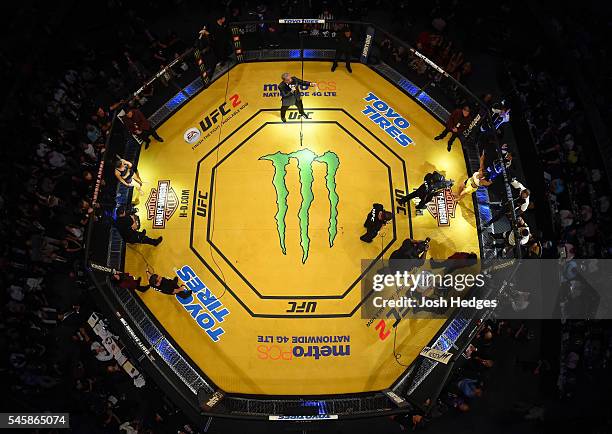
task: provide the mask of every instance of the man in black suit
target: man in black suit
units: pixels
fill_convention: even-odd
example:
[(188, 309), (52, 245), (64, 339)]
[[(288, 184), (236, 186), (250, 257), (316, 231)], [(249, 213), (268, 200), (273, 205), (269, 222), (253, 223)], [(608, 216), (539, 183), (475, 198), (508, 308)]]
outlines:
[(282, 81), (279, 85), (278, 88), (282, 98), (282, 105), (280, 113), (282, 121), (286, 122), (285, 114), (290, 106), (295, 105), (298, 109), (301, 116), (308, 119), (308, 117), (304, 111), (304, 110), (301, 98), (299, 86), (307, 86), (312, 87), (316, 86), (316, 83), (301, 80), (294, 76), (291, 76), (286, 72), (282, 74)]
[(138, 231), (140, 228), (140, 222), (136, 215), (132, 213), (128, 213), (125, 206), (120, 206), (117, 210), (116, 226), (124, 241), (129, 244), (147, 244), (155, 246), (159, 245), (162, 240), (161, 236), (155, 239), (146, 236), (146, 230)]
[(339, 35), (336, 42), (336, 51), (331, 71), (334, 72), (338, 65), (338, 61), (344, 58), (346, 63), (346, 68), (350, 74), (352, 73), (352, 69), (350, 64), (350, 60), (353, 49), (354, 44), (351, 31), (347, 28), (341, 33)]

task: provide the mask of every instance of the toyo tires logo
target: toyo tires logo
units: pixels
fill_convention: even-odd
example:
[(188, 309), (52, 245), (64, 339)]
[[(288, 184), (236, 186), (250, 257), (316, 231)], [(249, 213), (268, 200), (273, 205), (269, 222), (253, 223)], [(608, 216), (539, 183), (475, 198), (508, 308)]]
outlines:
[(300, 185), (301, 204), (298, 213), (300, 236), (302, 251), (302, 263), (306, 262), (309, 253), (310, 239), (308, 234), (309, 222), (309, 211), (314, 198), (312, 186), (314, 181), (313, 168), (314, 163), (325, 164), (327, 170), (325, 179), (330, 208), (328, 232), (329, 236), (329, 246), (332, 247), (337, 233), (337, 224), (339, 196), (336, 191), (336, 176), (339, 166), (339, 157), (333, 152), (327, 151), (319, 156), (309, 149), (305, 148), (288, 154), (280, 152), (263, 156), (258, 159), (271, 161), (274, 168), (274, 173), (272, 182), (276, 192), (277, 212), (275, 216), (281, 251), (286, 255), (285, 235), (286, 227), (286, 217), (288, 209), (288, 204), (287, 200), (289, 193), (286, 182), (287, 167), (292, 159), (297, 160)]

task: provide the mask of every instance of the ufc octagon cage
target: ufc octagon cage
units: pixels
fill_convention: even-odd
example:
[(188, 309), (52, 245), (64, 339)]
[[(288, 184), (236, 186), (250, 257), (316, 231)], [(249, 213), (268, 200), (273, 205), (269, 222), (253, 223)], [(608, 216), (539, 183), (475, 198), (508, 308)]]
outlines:
[[(466, 313), (460, 308), (453, 317), (448, 319), (428, 346), (443, 351), (453, 347), (455, 357), (446, 365), (420, 355), (389, 389), (373, 393), (297, 397), (236, 395), (222, 391), (194, 365), (132, 292), (114, 286), (108, 274), (101, 268), (122, 270), (126, 246), (113, 225), (113, 217), (117, 206), (131, 203), (130, 190), (115, 180), (113, 160), (117, 155), (137, 163), (141, 146), (138, 139), (129, 134), (121, 124), (122, 111), (116, 111), (107, 141), (105, 156), (100, 165), (93, 199), (95, 214), (88, 225), (84, 261), (93, 285), (91, 293), (115, 332), (143, 370), (191, 419), (203, 421), (205, 417), (300, 420), (318, 420), (367, 417), (400, 414), (422, 406), (426, 398), (436, 399), (458, 359), (477, 332), (481, 322), (493, 313), (489, 310)], [(197, 43), (152, 77), (127, 99), (148, 99), (144, 111), (153, 126), (159, 125), (185, 104), (238, 63), (278, 60), (309, 61), (335, 59), (335, 34), (349, 27), (358, 44), (352, 60), (365, 64), (412, 98), (432, 115), (444, 123), (455, 108), (467, 103), (474, 114), (473, 121), (461, 136), (468, 174), (479, 170), (481, 152), (485, 148), (497, 154), (495, 159), (501, 160), (502, 156), (492, 112), (487, 105), (440, 67), (406, 43), (374, 23), (312, 19), (283, 19), (276, 21), (251, 21), (230, 23), (234, 53), (228, 65), (208, 71)], [(474, 196), (477, 223), (489, 220), (492, 212), (487, 204), (492, 200), (513, 203), (510, 182), (502, 164), (502, 181), (494, 184), (497, 188), (479, 188)], [(483, 267), (496, 256), (493, 240), (489, 232), (478, 230)], [(384, 54), (389, 46), (405, 54), (406, 59), (400, 62)], [(510, 229), (516, 231), (516, 216), (511, 205)], [(515, 248), (510, 257), (520, 258), (520, 248)]]

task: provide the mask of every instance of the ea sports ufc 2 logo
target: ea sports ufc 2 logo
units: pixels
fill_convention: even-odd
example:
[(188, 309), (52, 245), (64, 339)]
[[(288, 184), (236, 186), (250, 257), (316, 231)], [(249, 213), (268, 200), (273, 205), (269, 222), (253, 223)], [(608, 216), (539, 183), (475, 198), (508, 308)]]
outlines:
[(339, 197), (336, 190), (336, 174), (340, 164), (338, 156), (333, 152), (327, 151), (320, 155), (316, 154), (308, 148), (304, 148), (289, 154), (278, 152), (260, 157), (259, 159), (271, 161), (274, 168), (273, 183), (276, 193), (277, 212), (275, 217), (277, 224), (277, 229), (282, 253), (286, 254), (285, 236), (286, 230), (286, 217), (288, 209), (287, 199), (290, 194), (286, 184), (287, 167), (292, 160), (296, 160), (300, 184), (301, 204), (298, 213), (299, 229), (302, 251), (302, 263), (305, 263), (308, 257), (310, 241), (308, 233), (309, 225), (309, 211), (314, 199), (313, 185), (314, 181), (313, 163), (324, 163), (327, 170), (325, 181), (330, 206), (328, 231), (330, 248), (332, 247), (337, 233), (337, 221)]
[(220, 106), (212, 111), (202, 120), (199, 123), (201, 130), (204, 133), (218, 122), (220, 118), (229, 114), (230, 114), (232, 109), (238, 107), (242, 103), (238, 94), (235, 94), (229, 97), (229, 102), (227, 101), (223, 102)]

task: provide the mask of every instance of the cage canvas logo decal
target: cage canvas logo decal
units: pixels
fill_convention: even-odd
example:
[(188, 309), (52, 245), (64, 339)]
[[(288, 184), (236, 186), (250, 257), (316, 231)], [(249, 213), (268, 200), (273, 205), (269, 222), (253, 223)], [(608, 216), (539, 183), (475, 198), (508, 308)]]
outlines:
[(328, 230), (329, 236), (329, 246), (332, 247), (337, 233), (337, 220), (339, 197), (336, 191), (336, 174), (340, 164), (338, 156), (333, 152), (327, 151), (320, 155), (316, 154), (308, 148), (304, 148), (289, 154), (278, 152), (260, 157), (259, 159), (271, 161), (274, 168), (273, 183), (276, 193), (277, 212), (275, 217), (277, 224), (277, 229), (282, 253), (286, 255), (285, 235), (288, 206), (287, 200), (289, 193), (286, 182), (287, 167), (292, 159), (297, 160), (300, 185), (301, 204), (298, 212), (300, 236), (302, 251), (302, 264), (308, 259), (310, 240), (308, 233), (309, 221), (309, 211), (314, 198), (312, 186), (314, 181), (313, 166), (315, 162), (325, 164), (327, 169), (325, 180), (330, 209)]
[(439, 227), (443, 227), (450, 226), (450, 219), (455, 217), (455, 212), (457, 204), (451, 189), (444, 189), (435, 195), (432, 201), (426, 206), (429, 212), (437, 221)]
[(179, 199), (176, 193), (170, 184), (170, 180), (159, 180), (157, 188), (152, 188), (146, 203), (147, 213), (147, 220), (153, 220), (152, 228), (157, 229), (161, 229), (165, 228), (166, 221), (169, 220), (178, 208), (179, 203)]

